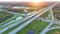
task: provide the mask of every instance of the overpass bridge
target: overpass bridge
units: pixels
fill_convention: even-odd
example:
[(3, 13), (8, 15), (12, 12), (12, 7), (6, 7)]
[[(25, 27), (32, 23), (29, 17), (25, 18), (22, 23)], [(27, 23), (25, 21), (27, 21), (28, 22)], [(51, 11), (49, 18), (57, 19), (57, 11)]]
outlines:
[[(53, 5), (51, 5), (31, 15), (26, 17), (27, 17), (13, 24), (12, 24), (10, 26), (3, 28), (2, 30), (0, 30), (0, 34), (2, 34), (4, 32), (10, 29), (13, 27), (18, 25), (21, 24), (20, 26), (13, 30), (13, 31), (10, 32), (9, 34), (16, 34), (18, 31), (20, 31), (28, 25), (33, 21), (46, 12), (49, 10), (52, 10), (52, 9), (57, 3), (54, 4)], [(52, 17), (53, 18), (52, 21), (54, 21), (53, 15)], [(27, 21), (25, 23), (22, 23), (22, 22)], [(48, 26), (53, 25), (50, 23), (50, 25)], [(43, 32), (44, 33), (44, 31)], [(22, 24), (21, 23), (22, 23)], [(46, 28), (47, 29), (47, 28)], [(42, 33), (41, 34), (42, 34)]]

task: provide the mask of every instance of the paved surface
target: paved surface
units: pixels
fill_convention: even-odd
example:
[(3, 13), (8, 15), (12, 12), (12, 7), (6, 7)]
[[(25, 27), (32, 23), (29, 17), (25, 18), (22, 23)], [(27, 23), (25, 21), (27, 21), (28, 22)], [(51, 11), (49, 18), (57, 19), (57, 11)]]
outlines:
[(50, 23), (52, 20), (47, 19), (43, 18), (39, 18), (36, 20), (39, 20)]
[(53, 24), (55, 24), (60, 25), (60, 20), (59, 20), (55, 18), (55, 20)]
[[(53, 24), (54, 18), (53, 13), (51, 8), (50, 13), (51, 11), (52, 21), (50, 23), (40, 34), (45, 34), (46, 33), (48, 28)], [(55, 3), (52, 7), (56, 5)]]
[(1, 26), (1, 28), (2, 28), (13, 23), (23, 19), (23, 18), (16, 17), (20, 19), (18, 20), (12, 20), (8, 22)]
[[(13, 20), (9, 21), (8, 23), (6, 23), (0, 27), (1, 28), (2, 28), (8, 25), (13, 23), (14, 22), (19, 21), (17, 20)], [(32, 14), (36, 13), (36, 11), (35, 11), (30, 14)], [(20, 17), (16, 17), (18, 18)], [(19, 19), (19, 20), (20, 20), (21, 19)]]
[(10, 26), (3, 28), (5, 29), (0, 30), (0, 33), (2, 33), (8, 30), (13, 27), (18, 25), (19, 24), (20, 24), (24, 21), (34, 16), (38, 13), (40, 12), (36, 12), (36, 13), (23, 19), (23, 20), (16, 22), (15, 23), (10, 25)]
[(60, 26), (58, 27), (59, 26), (47, 29), (47, 32), (54, 29), (59, 29), (60, 27)]
[[(45, 10), (46, 11), (42, 12), (39, 14), (28, 21), (21, 25), (17, 28), (9, 33), (10, 34), (15, 34), (22, 29), (28, 25), (34, 20), (47, 11), (49, 9)], [(52, 8), (50, 7), (49, 7), (50, 9)]]
[[(47, 10), (50, 10), (52, 8), (52, 6), (50, 6), (42, 10), (42, 11), (44, 11), (44, 12), (40, 13), (40, 11), (30, 16), (26, 17), (25, 19), (22, 20), (22, 21), (20, 21), (18, 23), (15, 23), (3, 29), (3, 30), (0, 31), (0, 33), (2, 33), (5, 32), (6, 30), (9, 30), (11, 28), (23, 22), (24, 21), (28, 19), (31, 18), (31, 19), (21, 25), (19, 27), (12, 31), (12, 32), (9, 33), (9, 34), (14, 34), (17, 33), (20, 30), (22, 29), (29, 24), (34, 20), (47, 11)], [(49, 26), (52, 24), (51, 22)], [(37, 13), (38, 15), (36, 15)], [(34, 15), (35, 17), (33, 17)], [(23, 26), (23, 25), (25, 25)], [(54, 5), (53, 5), (54, 6)], [(40, 14), (39, 13), (40, 13)], [(35, 16), (36, 15), (36, 16)], [(32, 17), (32, 18), (31, 17)], [(53, 19), (52, 19), (53, 20)], [(18, 30), (17, 30), (18, 29)]]

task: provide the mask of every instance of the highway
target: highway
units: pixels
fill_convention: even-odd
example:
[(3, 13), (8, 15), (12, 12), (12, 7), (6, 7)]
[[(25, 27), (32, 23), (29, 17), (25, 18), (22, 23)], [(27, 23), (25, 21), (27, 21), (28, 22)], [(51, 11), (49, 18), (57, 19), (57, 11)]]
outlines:
[[(9, 25), (14, 23), (15, 22), (23, 19), (24, 18), (19, 18), (19, 20), (12, 20), (8, 22), (3, 25), (1, 25), (1, 29), (2, 28)], [(18, 17), (17, 16), (17, 18), (18, 18)]]
[(17, 28), (9, 33), (10, 34), (15, 34), (19, 31), (21, 30), (28, 25), (33, 21), (39, 17), (41, 15), (46, 12), (54, 6), (56, 4), (52, 5), (53, 6), (49, 7), (49, 9), (43, 11), (39, 11), (42, 13), (40, 13), (26, 22), (21, 25)]
[(52, 21), (50, 23), (40, 34), (45, 34), (47, 32), (48, 28), (51, 28), (49, 27), (53, 24), (54, 18), (53, 14), (52, 9), (57, 3), (55, 3), (50, 10), (52, 17)]
[[(49, 6), (50, 7), (44, 8), (44, 9), (37, 12), (36, 13), (23, 19), (24, 19), (13, 24), (12, 24), (10, 26), (4, 28), (4, 29), (2, 29), (0, 32), (1, 33), (5, 32), (6, 31), (12, 28), (12, 27), (17, 26), (19, 24), (25, 21), (28, 19), (31, 18), (31, 19), (19, 26), (19, 27), (12, 31), (12, 32), (9, 33), (9, 34), (14, 34), (17, 33), (20, 30), (27, 26), (27, 25), (30, 24), (33, 20), (37, 19), (41, 15), (51, 9), (54, 5)], [(25, 26), (22, 26), (25, 25)], [(23, 27), (21, 28), (21, 27)], [(19, 29), (20, 28), (20, 29)], [(17, 29), (18, 29), (18, 30)], [(16, 31), (17, 30), (17, 31)]]
[[(20, 15), (19, 17), (16, 17), (16, 19), (19, 18), (19, 20), (12, 20), (4, 24), (5, 24), (0, 26), (0, 28), (2, 28), (10, 24), (13, 24), (15, 22), (23, 19), (23, 18), (19, 18), (19, 17), (21, 17)], [(36, 11), (33, 11), (33, 12), (26, 16), (29, 16), (30, 14), (33, 14), (36, 13)], [(15, 18), (15, 17), (14, 17)]]
[(18, 25), (19, 24), (20, 24), (28, 19), (33, 17), (39, 13), (40, 12), (36, 12), (36, 13), (32, 15), (25, 18), (24, 19), (14, 23), (15, 24), (11, 24), (10, 26), (3, 28), (5, 29), (0, 30), (0, 33), (2, 33), (8, 30), (13, 27)]

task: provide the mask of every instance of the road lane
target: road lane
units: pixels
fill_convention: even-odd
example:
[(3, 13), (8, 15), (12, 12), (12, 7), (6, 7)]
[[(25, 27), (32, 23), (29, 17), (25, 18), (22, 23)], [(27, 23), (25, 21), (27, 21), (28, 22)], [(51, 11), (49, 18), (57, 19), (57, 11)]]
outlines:
[[(35, 13), (35, 14), (28, 17), (21, 21), (18, 22), (20, 23), (17, 23), (13, 24), (8, 27), (7, 27), (0, 31), (0, 33), (2, 33), (7, 30), (15, 26), (28, 19), (37, 14)], [(42, 11), (46, 10), (46, 11), (52, 8), (50, 5), (49, 7), (48, 7), (44, 9), (39, 12), (36, 12), (39, 13)]]
[(41, 15), (47, 11), (49, 10), (44, 10), (46, 11), (42, 12), (36, 16), (32, 18), (26, 22), (21, 25), (17, 28), (9, 33), (10, 34), (15, 34), (19, 31), (21, 30), (28, 25), (33, 21), (39, 17)]
[(40, 12), (36, 12), (36, 13), (32, 15), (27, 17), (22, 20), (10, 25), (10, 26), (3, 28), (5, 29), (0, 30), (0, 33), (2, 33), (6, 31), (15, 26), (21, 23), (30, 18), (31, 18), (39, 13)]

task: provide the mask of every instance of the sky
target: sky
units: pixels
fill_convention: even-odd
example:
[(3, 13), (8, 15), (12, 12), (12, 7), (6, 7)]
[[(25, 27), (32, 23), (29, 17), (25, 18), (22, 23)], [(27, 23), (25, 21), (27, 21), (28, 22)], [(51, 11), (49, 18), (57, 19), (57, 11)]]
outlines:
[(0, 0), (0, 2), (18, 2), (16, 1), (22, 2), (20, 1), (29, 2), (37, 2), (48, 1), (48, 2), (51, 1), (60, 1), (60, 0)]

